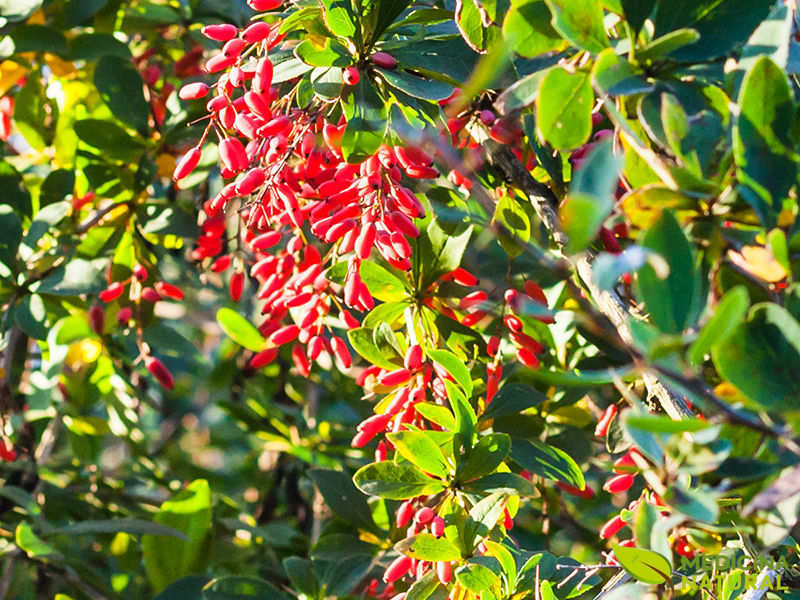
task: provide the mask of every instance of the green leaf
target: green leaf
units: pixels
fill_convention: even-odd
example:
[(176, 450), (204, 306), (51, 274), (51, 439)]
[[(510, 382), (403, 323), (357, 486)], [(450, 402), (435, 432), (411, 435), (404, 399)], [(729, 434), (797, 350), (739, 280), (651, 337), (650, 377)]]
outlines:
[(436, 220), (432, 220), (417, 240), (419, 251), (414, 254), (416, 270), (418, 277), (417, 290), (423, 290), (442, 275), (456, 269), (460, 264), (472, 233), (472, 226), (466, 226), (459, 224), (445, 228)]
[(426, 79), (403, 69), (390, 70), (383, 70), (379, 72), (381, 78), (385, 80), (389, 85), (415, 98), (426, 100), (438, 101), (449, 97), (453, 91), (453, 87), (447, 83), (431, 79)]
[(728, 337), (744, 319), (749, 305), (749, 296), (745, 286), (737, 286), (727, 291), (714, 310), (710, 319), (704, 326), (695, 342), (691, 345), (687, 354), (687, 359), (691, 364), (698, 365), (702, 363), (706, 354), (710, 353), (713, 347), (726, 341)]
[(487, 419), (508, 415), (518, 414), (529, 408), (540, 405), (547, 400), (545, 396), (537, 390), (527, 385), (514, 383), (504, 385), (495, 395), (480, 418)]
[(495, 492), (483, 498), (470, 509), (468, 517), (460, 529), (466, 546), (470, 551), (475, 545), (477, 540), (485, 537), (492, 531), (503, 514), (506, 507), (507, 495), (516, 493), (515, 489), (508, 491)]
[(737, 326), (723, 344), (715, 345), (712, 349), (713, 362), (721, 376), (735, 386), (752, 401), (770, 410), (787, 411), (796, 410), (800, 399), (800, 325), (786, 309), (773, 303), (763, 303), (753, 306), (747, 321)]
[(253, 577), (239, 576), (229, 576), (213, 579), (202, 589), (202, 600), (286, 600), (287, 598), (279, 589), (267, 581)]
[(454, 354), (447, 350), (429, 350), (426, 352), (427, 356), (440, 365), (453, 377), (458, 385), (465, 391), (467, 398), (472, 397), (473, 386), (472, 379), (469, 370), (464, 363), (457, 358)]
[(670, 580), (672, 570), (669, 561), (658, 553), (640, 548), (631, 548), (614, 544), (612, 547), (616, 557), (623, 568), (639, 581), (652, 584), (660, 584)]
[(494, 106), (499, 113), (505, 115), (527, 107), (533, 104), (538, 96), (541, 83), (548, 72), (547, 68), (530, 74), (516, 81), (502, 92), (495, 101)]
[(789, 6), (781, 3), (775, 6), (770, 14), (754, 31), (743, 48), (737, 64), (736, 79), (734, 86), (734, 96), (738, 91), (744, 74), (750, 70), (760, 56), (769, 56), (780, 68), (786, 69), (789, 58), (794, 15)]
[(659, 2), (654, 16), (655, 28), (654, 37), (658, 37), (680, 28), (694, 28), (702, 36), (698, 42), (677, 51), (672, 55), (675, 59), (692, 62), (704, 60), (724, 55), (746, 39), (771, 10), (772, 2), (753, 2), (749, 0), (674, 0), (670, 2)]
[(313, 569), (313, 564), (311, 560), (294, 556), (285, 558), (282, 563), (293, 589), (310, 598), (316, 597), (319, 592), (319, 584), (315, 576)]
[(513, 439), (512, 443), (511, 456), (518, 464), (532, 473), (548, 479), (563, 482), (582, 490), (586, 487), (583, 475), (580, 469), (573, 459), (563, 451), (553, 446), (534, 440)]
[(552, 15), (552, 25), (561, 35), (579, 49), (586, 50), (593, 54), (597, 54), (609, 46), (609, 41), (605, 31), (602, 8), (597, 0), (545, 0)]
[(700, 159), (696, 148), (692, 148), (689, 119), (681, 104), (674, 95), (664, 93), (662, 97), (661, 108), (661, 118), (663, 130), (670, 149), (677, 159), (696, 176), (702, 178), (703, 174)]
[(648, 310), (651, 322), (665, 333), (679, 333), (692, 324), (692, 308), (698, 292), (691, 246), (672, 212), (665, 210), (645, 235), (641, 244), (662, 256), (669, 266), (669, 275), (662, 279), (649, 263), (638, 271), (637, 285), (638, 291)]
[(475, 446), (471, 449), (467, 458), (459, 463), (456, 476), (459, 481), (466, 482), (491, 473), (499, 466), (508, 455), (511, 448), (511, 438), (503, 433), (493, 433), (479, 438)]
[(0, 205), (0, 262), (7, 267), (9, 271), (13, 270), (17, 259), (17, 250), (22, 238), (22, 226), (21, 221), (11, 206), (5, 205)]
[(473, 437), (475, 433), (477, 421), (477, 417), (472, 406), (460, 389), (455, 386), (452, 382), (445, 380), (445, 384), (448, 394), (451, 407), (455, 416), (456, 423), (455, 428), (457, 432), (461, 435), (461, 443), (467, 444), (467, 452), (471, 446)]
[(359, 163), (376, 152), (383, 140), (386, 128), (386, 110), (382, 99), (369, 77), (361, 77), (357, 85), (353, 86), (345, 99), (344, 108), (347, 119), (347, 126), (341, 142), (341, 148), (345, 159), (352, 163)]
[(373, 261), (365, 261), (361, 264), (359, 274), (373, 297), (384, 302), (394, 302), (408, 298), (409, 294), (404, 282), (395, 274)]
[(348, 0), (322, 0), (323, 12), (323, 17), (326, 27), (335, 35), (345, 38), (351, 38), (356, 32), (356, 16), (353, 12), (351, 4)]
[(240, 314), (229, 308), (220, 308), (217, 313), (216, 318), (218, 323), (224, 332), (239, 345), (254, 352), (258, 352), (262, 350), (267, 346), (266, 341), (257, 328)]
[(537, 101), (538, 110), (537, 117), (537, 127), (540, 138), (549, 143), (556, 149), (564, 151), (573, 150), (588, 141), (592, 128), (591, 117), (594, 97), (589, 74), (585, 72), (571, 73), (561, 66), (549, 70), (541, 84)]
[(28, 522), (23, 521), (18, 524), (15, 531), (15, 543), (21, 549), (31, 558), (39, 558), (58, 554), (57, 550), (37, 536)]
[(155, 522), (132, 518), (119, 518), (121, 519), (98, 520), (84, 520), (71, 525), (56, 528), (47, 532), (51, 535), (66, 535), (109, 534), (122, 532), (134, 534), (145, 534), (149, 535), (175, 538), (186, 541), (190, 540), (183, 532), (171, 527)]
[(315, 42), (310, 39), (306, 39), (296, 46), (294, 50), (295, 56), (306, 64), (317, 67), (328, 67), (333, 66), (342, 67), (346, 67), (352, 64), (353, 60), (346, 47), (337, 40), (326, 37), (324, 47), (317, 46)]
[(348, 330), (347, 335), (348, 339), (355, 350), (360, 355), (371, 364), (379, 366), (386, 369), (393, 370), (399, 368), (399, 365), (392, 362), (384, 356), (380, 349), (374, 341), (373, 330), (364, 327)]
[(337, 67), (325, 68), (324, 66), (313, 69), (310, 75), (310, 79), (311, 85), (315, 93), (322, 98), (327, 100), (331, 100), (339, 98), (344, 87), (342, 76), (342, 69)]
[(450, 431), (455, 428), (455, 419), (452, 413), (447, 407), (423, 402), (415, 405), (416, 410), (427, 419), (441, 426), (446, 430)]
[(544, 383), (557, 386), (590, 386), (605, 385), (613, 383), (617, 377), (624, 380), (632, 378), (632, 369), (629, 365), (622, 367), (597, 370), (581, 370), (575, 369), (574, 371), (540, 370), (531, 371), (530, 374), (533, 378)]
[(757, 60), (744, 78), (738, 100), (740, 111), (734, 122), (733, 135), (733, 151), (740, 179), (757, 193), (763, 189), (772, 200), (770, 215), (759, 215), (768, 227), (773, 227), (782, 202), (795, 180), (797, 169), (797, 157), (787, 124), (791, 122), (794, 112), (792, 93), (785, 73), (768, 57), (764, 56)]
[(486, 566), (482, 564), (472, 563), (468, 563), (458, 568), (455, 572), (456, 580), (464, 587), (473, 592), (478, 594), (483, 593), (490, 595), (492, 588), (499, 586), (499, 576)]
[(394, 545), (395, 550), (410, 557), (420, 560), (435, 561), (452, 561), (461, 559), (461, 553), (456, 546), (443, 537), (438, 538), (429, 533), (423, 533), (404, 539)]
[(122, 128), (112, 121), (96, 119), (84, 119), (75, 122), (74, 126), (75, 132), (80, 140), (101, 151), (105, 155), (113, 159), (133, 162), (144, 152), (145, 148), (138, 140), (131, 136)]
[(421, 578), (416, 580), (407, 591), (405, 600), (426, 600), (439, 588), (440, 584), (434, 570), (430, 570)]
[(650, 91), (653, 87), (635, 67), (622, 57), (618, 56), (610, 47), (599, 54), (592, 70), (592, 78), (593, 84), (613, 96), (638, 94)]
[(309, 473), (312, 480), (319, 490), (328, 506), (337, 516), (359, 528), (383, 535), (384, 533), (375, 523), (365, 496), (356, 489), (350, 476), (340, 471), (317, 469), (312, 469)]
[(426, 473), (442, 478), (446, 478), (451, 470), (438, 444), (424, 431), (402, 431), (388, 434), (387, 437), (403, 457)]
[(67, 53), (67, 45), (65, 36), (61, 31), (44, 25), (34, 24), (26, 24), (15, 28), (10, 36), (14, 43), (14, 50), (16, 54), (31, 52), (50, 52), (64, 57)]
[(678, 49), (694, 43), (699, 40), (700, 36), (697, 31), (693, 29), (684, 28), (676, 30), (654, 39), (636, 50), (636, 59), (641, 63), (647, 61), (651, 61), (661, 59)]
[(664, 415), (644, 414), (638, 415), (629, 415), (625, 422), (627, 426), (636, 428), (645, 431), (657, 433), (671, 433), (696, 432), (709, 428), (712, 425), (706, 421), (695, 418), (686, 418), (678, 420), (674, 420), (669, 417)]
[(19, 131), (28, 143), (35, 149), (39, 151), (43, 150), (49, 142), (49, 132), (45, 125), (49, 117), (45, 102), (46, 96), (40, 79), (36, 74), (31, 74), (23, 87), (17, 94), (15, 98), (13, 118), (15, 124)]
[(94, 82), (103, 100), (112, 112), (114, 116), (124, 123), (134, 128), (143, 135), (148, 132), (148, 124), (149, 108), (143, 93), (143, 82), (139, 74), (130, 61), (117, 56), (107, 55), (99, 60), (95, 69)]
[(153, 600), (184, 600), (188, 598), (202, 598), (202, 590), (211, 579), (211, 576), (201, 575), (195, 575), (183, 578), (169, 585), (160, 593), (153, 598)]
[(470, 482), (466, 487), (471, 490), (487, 493), (516, 494), (523, 496), (534, 496), (536, 493), (536, 489), (530, 481), (518, 475), (511, 473), (494, 473)]
[(77, 296), (83, 294), (92, 294), (97, 293), (105, 289), (106, 285), (103, 279), (103, 274), (108, 264), (108, 260), (103, 258), (93, 260), (77, 259), (70, 260), (65, 266), (58, 267), (46, 277), (36, 286), (34, 291), (41, 294), (49, 294), (67, 296)]
[(207, 481), (200, 479), (192, 482), (185, 489), (163, 503), (154, 518), (155, 522), (175, 529), (183, 533), (188, 537), (188, 541), (160, 536), (145, 535), (142, 539), (142, 549), (147, 577), (158, 592), (171, 583), (191, 573), (198, 568), (205, 555), (206, 539), (212, 525), (211, 492)]
[(647, 18), (651, 15), (656, 4), (657, 0), (621, 0), (621, 4), (623, 9), (626, 20), (633, 30), (634, 36), (638, 34)]
[(519, 0), (512, 2), (511, 8), (506, 14), (502, 28), (504, 40), (514, 52), (522, 56), (531, 58), (559, 48), (563, 46), (563, 40), (550, 23), (552, 17), (548, 8), (543, 0)]
[(510, 257), (514, 258), (522, 253), (524, 246), (530, 240), (531, 228), (530, 220), (522, 205), (514, 198), (509, 195), (501, 197), (496, 206), (493, 221), (501, 226), (497, 234), (499, 243)]
[(81, 33), (68, 41), (69, 47), (69, 55), (72, 60), (81, 60), (94, 61), (106, 55), (113, 55), (122, 58), (131, 58), (131, 52), (126, 44), (118, 40), (111, 33)]
[(410, 68), (427, 76), (456, 85), (463, 85), (470, 77), (475, 67), (478, 56), (468, 48), (461, 36), (455, 36), (448, 39), (428, 39), (399, 42), (383, 48), (391, 53), (405, 69)]
[(409, 465), (397, 465), (389, 461), (383, 461), (364, 466), (355, 473), (353, 480), (355, 484), (363, 493), (392, 500), (403, 500), (421, 495), (431, 495), (443, 490), (445, 486), (439, 481), (427, 476), (416, 467)]
[(573, 253), (583, 250), (596, 235), (599, 228), (613, 209), (615, 202), (613, 194), (616, 188), (619, 171), (622, 165), (621, 157), (614, 156), (611, 141), (604, 141), (592, 150), (573, 178), (570, 187), (570, 195), (561, 208), (560, 215), (568, 241), (564, 252)]

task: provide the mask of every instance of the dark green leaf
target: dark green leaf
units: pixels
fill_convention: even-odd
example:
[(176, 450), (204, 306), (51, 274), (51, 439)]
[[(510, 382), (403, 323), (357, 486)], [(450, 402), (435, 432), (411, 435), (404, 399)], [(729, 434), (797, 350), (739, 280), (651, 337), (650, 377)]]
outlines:
[(17, 249), (22, 239), (22, 227), (21, 220), (9, 205), (0, 205), (0, 262), (10, 270), (15, 266), (17, 253)]
[(100, 150), (108, 157), (125, 161), (133, 161), (144, 151), (144, 147), (138, 140), (131, 136), (122, 128), (111, 121), (92, 119), (84, 119), (74, 123), (75, 132), (82, 141)]
[(626, 20), (633, 30), (635, 36), (640, 31), (646, 19), (651, 15), (656, 4), (656, 0), (621, 0), (621, 4), (623, 9)]
[(580, 469), (573, 459), (563, 451), (548, 444), (533, 440), (513, 439), (512, 443), (511, 456), (518, 464), (532, 473), (551, 480), (560, 481), (581, 489), (585, 487), (584, 477)]
[(749, 296), (747, 290), (744, 286), (737, 286), (727, 291), (718, 303), (710, 319), (704, 326), (695, 342), (691, 345), (687, 354), (687, 358), (690, 363), (698, 365), (703, 362), (705, 355), (709, 353), (714, 346), (724, 342), (740, 323), (744, 320), (749, 304)]
[(366, 494), (393, 500), (403, 500), (421, 495), (432, 495), (444, 489), (444, 485), (439, 481), (425, 475), (422, 471), (410, 465), (397, 465), (389, 461), (384, 461), (364, 466), (355, 473), (353, 480), (356, 486)]
[(63, 56), (67, 54), (67, 45), (65, 36), (59, 30), (42, 25), (34, 24), (26, 24), (15, 28), (10, 36), (14, 43), (16, 54), (28, 52), (49, 52)]
[(193, 575), (181, 579), (169, 585), (160, 593), (153, 598), (153, 600), (185, 600), (189, 598), (201, 598), (203, 587), (211, 580), (211, 576), (201, 575)]
[(503, 433), (495, 433), (479, 437), (477, 444), (471, 450), (467, 458), (459, 463), (459, 468), (456, 474), (458, 480), (464, 482), (492, 473), (503, 461), (508, 456), (511, 446), (511, 440), (509, 436)]
[(401, 69), (397, 69), (392, 71), (386, 70), (380, 72), (380, 76), (391, 86), (398, 89), (412, 97), (421, 99), (438, 101), (449, 97), (453, 91), (453, 87), (446, 83), (431, 79), (426, 79)]
[(286, 596), (277, 588), (267, 581), (253, 577), (239, 576), (229, 576), (213, 579), (203, 588), (202, 595), (203, 600), (286, 600)]
[(684, 28), (673, 31), (655, 39), (646, 44), (636, 51), (636, 59), (640, 62), (656, 60), (661, 59), (678, 49), (696, 42), (700, 37), (697, 31), (693, 29)]
[(97, 293), (105, 289), (106, 285), (103, 279), (103, 274), (108, 263), (108, 259), (100, 258), (89, 261), (82, 259), (73, 259), (64, 266), (57, 268), (40, 282), (34, 291), (41, 294), (50, 294), (68, 296)]
[(141, 77), (131, 62), (118, 56), (106, 55), (99, 60), (95, 69), (94, 82), (103, 100), (110, 109), (116, 118), (137, 130), (140, 134), (146, 134), (148, 127), (149, 108), (143, 94), (143, 83)]
[(419, 264), (419, 280), (418, 289), (423, 290), (442, 275), (457, 268), (465, 251), (472, 233), (472, 226), (459, 225), (445, 230), (438, 221), (433, 219), (418, 239), (419, 252), (414, 254)]
[(172, 527), (154, 522), (131, 518), (121, 518), (106, 520), (84, 520), (71, 525), (56, 528), (48, 532), (49, 535), (56, 535), (113, 534), (123, 532), (134, 534), (143, 534), (166, 537), (171, 537), (186, 541), (190, 540), (185, 533)]
[(319, 592), (319, 586), (313, 570), (313, 564), (311, 560), (301, 558), (296, 556), (285, 558), (282, 563), (284, 568), (288, 576), (293, 589), (310, 598), (316, 597)]
[(527, 385), (513, 383), (504, 385), (496, 394), (482, 415), (482, 418), (495, 418), (501, 416), (518, 414), (529, 408), (536, 406), (546, 401), (546, 397), (541, 392)]
[(373, 520), (365, 496), (356, 489), (350, 477), (343, 472), (330, 470), (314, 469), (309, 472), (312, 479), (330, 508), (342, 519), (360, 528), (377, 533), (382, 533)]
[(28, 143), (35, 149), (41, 151), (49, 142), (49, 132), (46, 127), (49, 114), (46, 107), (44, 90), (40, 78), (35, 75), (30, 75), (25, 84), (15, 97), (13, 119), (19, 131)]
[(350, 93), (345, 99), (345, 113), (347, 117), (347, 126), (341, 142), (343, 155), (350, 162), (359, 163), (375, 152), (383, 141), (386, 125), (386, 110), (383, 102), (376, 89), (368, 77), (361, 77), (357, 85), (352, 87)]
[(550, 23), (552, 17), (544, 0), (521, 0), (512, 2), (511, 8), (507, 13), (502, 27), (504, 40), (515, 53), (530, 58), (559, 48), (564, 45), (562, 38)]
[(494, 473), (473, 481), (466, 486), (468, 489), (486, 493), (517, 494), (523, 496), (534, 496), (536, 493), (536, 489), (530, 481), (518, 475), (511, 473)]
[(694, 264), (691, 247), (678, 222), (671, 211), (665, 210), (645, 235), (642, 241), (643, 246), (661, 255), (669, 265), (669, 275), (662, 280), (651, 265), (647, 264), (639, 270), (637, 282), (639, 291), (649, 313), (651, 322), (665, 333), (679, 333), (692, 324), (692, 310), (697, 290)]

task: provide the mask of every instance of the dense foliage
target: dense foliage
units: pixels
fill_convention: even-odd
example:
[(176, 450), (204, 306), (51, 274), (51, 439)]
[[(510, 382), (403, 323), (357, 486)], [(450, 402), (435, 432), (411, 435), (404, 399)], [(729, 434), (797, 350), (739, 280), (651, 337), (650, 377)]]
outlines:
[(792, 278), (799, 267), (800, 59), (794, 3), (739, 0), (131, 0), (0, 0), (0, 301), (3, 305), (0, 385), (0, 598), (118, 598), (467, 600), (678, 597), (721, 600), (800, 597), (797, 529), (800, 501), (800, 287)]

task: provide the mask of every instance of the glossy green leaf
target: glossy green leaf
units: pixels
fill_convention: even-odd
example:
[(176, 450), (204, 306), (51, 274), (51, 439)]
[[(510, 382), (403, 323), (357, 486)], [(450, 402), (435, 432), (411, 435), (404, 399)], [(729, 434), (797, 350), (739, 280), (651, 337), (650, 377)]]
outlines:
[(58, 554), (57, 550), (52, 546), (43, 541), (33, 530), (31, 526), (28, 522), (23, 521), (18, 524), (15, 530), (15, 544), (31, 558), (39, 558)]
[(589, 73), (577, 72), (572, 73), (561, 67), (550, 69), (540, 85), (537, 103), (537, 127), (540, 138), (559, 150), (573, 150), (588, 141), (592, 128), (591, 116), (594, 98)]
[(350, 476), (343, 472), (325, 469), (312, 469), (309, 473), (312, 480), (319, 490), (328, 506), (336, 515), (359, 528), (376, 533), (383, 534), (373, 520), (369, 506), (364, 495), (356, 489)]
[(286, 600), (286, 596), (277, 588), (267, 581), (253, 577), (241, 576), (227, 576), (214, 579), (203, 588), (202, 595), (202, 600)]
[(670, 211), (663, 211), (661, 216), (645, 235), (641, 242), (643, 246), (661, 255), (669, 265), (669, 274), (663, 280), (649, 263), (638, 271), (637, 287), (649, 313), (651, 322), (665, 333), (678, 333), (690, 325), (694, 316), (692, 312), (697, 293), (695, 271), (691, 247), (677, 220)]
[(455, 269), (461, 264), (461, 260), (469, 242), (473, 230), (472, 226), (446, 226), (433, 219), (417, 241), (418, 251), (413, 256), (415, 272), (419, 274), (418, 289), (424, 289), (442, 275)]
[(322, 4), (323, 8), (323, 17), (325, 24), (332, 33), (340, 37), (349, 38), (356, 32), (357, 25), (356, 20), (356, 16), (353, 11), (351, 3), (346, 0), (323, 0)]
[(190, 540), (183, 532), (171, 527), (155, 522), (132, 518), (122, 518), (106, 520), (83, 520), (71, 525), (56, 528), (48, 533), (55, 535), (80, 535), (103, 534), (124, 532), (138, 535), (142, 534), (174, 538), (186, 541)]
[(783, 307), (770, 303), (764, 303), (753, 306), (747, 321), (737, 326), (723, 344), (712, 347), (712, 359), (721, 376), (734, 385), (756, 404), (771, 410), (796, 410), (800, 399), (800, 323)]
[(518, 464), (532, 473), (545, 478), (566, 483), (582, 490), (585, 486), (583, 474), (573, 459), (563, 451), (551, 445), (534, 440), (513, 439), (512, 443), (511, 456)]
[(345, 46), (336, 40), (329, 38), (325, 40), (325, 45), (321, 47), (317, 46), (312, 40), (306, 39), (296, 46), (294, 50), (295, 56), (307, 64), (316, 67), (328, 67), (332, 66), (343, 67), (349, 66), (353, 61)]
[(391, 70), (393, 71), (385, 70), (380, 72), (380, 76), (391, 86), (398, 89), (412, 97), (427, 100), (438, 101), (449, 97), (453, 91), (453, 86), (443, 82), (420, 77), (408, 71), (401, 69)]
[(394, 548), (399, 552), (408, 556), (419, 560), (436, 561), (452, 561), (461, 559), (461, 553), (456, 546), (443, 537), (438, 538), (429, 533), (422, 533), (411, 537), (406, 538), (396, 544)]
[(143, 94), (143, 82), (140, 75), (130, 61), (111, 55), (106, 55), (99, 60), (95, 69), (94, 81), (101, 97), (117, 119), (135, 129), (140, 133), (145, 134), (148, 129), (149, 108)]
[(392, 500), (403, 500), (425, 494), (429, 495), (437, 493), (445, 487), (440, 481), (427, 476), (416, 467), (409, 465), (397, 465), (389, 461), (384, 461), (367, 465), (359, 469), (355, 474), (353, 480), (355, 484), (363, 493)]
[(438, 477), (443, 478), (447, 477), (450, 469), (441, 450), (436, 442), (424, 431), (403, 431), (389, 434), (387, 436), (401, 456), (424, 471)]
[(466, 486), (468, 489), (486, 493), (517, 494), (523, 496), (534, 496), (536, 493), (536, 489), (530, 481), (518, 475), (511, 473), (494, 473), (472, 481)]
[(311, 560), (295, 556), (285, 558), (282, 563), (291, 584), (292, 589), (310, 598), (316, 597), (319, 592), (319, 584), (315, 576), (313, 569), (313, 564)]
[(640, 62), (662, 59), (676, 50), (683, 47), (694, 43), (700, 39), (699, 33), (693, 29), (684, 28), (670, 32), (651, 41), (644, 45), (636, 51), (636, 59)]
[(375, 152), (383, 141), (386, 125), (386, 112), (383, 102), (376, 89), (368, 77), (361, 77), (358, 84), (352, 87), (349, 94), (345, 99), (345, 113), (347, 117), (347, 126), (341, 142), (341, 146), (344, 157), (350, 162), (359, 163)]
[(444, 406), (423, 402), (415, 405), (416, 410), (427, 419), (441, 426), (447, 430), (451, 430), (455, 429), (455, 419), (451, 410)]
[(431, 359), (443, 367), (455, 380), (458, 385), (465, 391), (467, 398), (472, 396), (473, 385), (471, 376), (469, 370), (465, 364), (461, 361), (450, 351), (438, 350), (428, 350), (426, 354)]
[(512, 2), (511, 9), (507, 12), (502, 28), (504, 40), (511, 48), (516, 53), (526, 57), (534, 57), (549, 51), (557, 49), (563, 45), (563, 40), (550, 23), (552, 16), (544, 0), (520, 0)]
[(220, 308), (217, 313), (217, 322), (225, 333), (238, 344), (254, 352), (258, 352), (264, 349), (267, 345), (266, 341), (259, 331), (245, 318), (234, 310), (227, 308)]
[(36, 287), (35, 292), (42, 294), (51, 294), (63, 296), (75, 296), (81, 294), (87, 294), (98, 293), (106, 287), (102, 275), (108, 263), (107, 259), (101, 258), (93, 260), (75, 259), (71, 260), (64, 266), (56, 268), (53, 272), (42, 280)]
[(645, 21), (651, 14), (658, 0), (621, 0), (621, 4), (624, 12), (625, 19), (632, 28), (635, 35), (640, 31)]
[(488, 419), (508, 415), (512, 415), (520, 413), (529, 408), (537, 406), (545, 402), (546, 398), (543, 394), (534, 388), (523, 384), (512, 383), (505, 385), (497, 392), (481, 417)]
[(426, 600), (441, 586), (434, 570), (430, 570), (421, 578), (416, 580), (407, 591), (406, 596), (406, 600)]
[(459, 481), (466, 482), (491, 473), (503, 462), (508, 455), (511, 448), (511, 440), (509, 436), (503, 433), (494, 433), (487, 435), (481, 436), (471, 450), (467, 458), (459, 463), (456, 476)]
[(347, 331), (347, 336), (350, 343), (359, 355), (360, 355), (370, 363), (391, 370), (400, 368), (400, 365), (392, 362), (382, 354), (381, 350), (374, 341), (373, 336), (373, 330), (362, 327)]
[(48, 119), (48, 111), (46, 107), (44, 90), (40, 78), (36, 76), (30, 76), (25, 84), (15, 97), (13, 117), (14, 122), (19, 132), (34, 149), (41, 151), (49, 142), (49, 132), (45, 125)]
[(14, 211), (12, 207), (7, 205), (0, 205), (0, 262), (10, 270), (15, 266), (18, 247), (22, 239), (22, 226), (20, 218)]
[(714, 346), (725, 342), (728, 337), (744, 319), (749, 305), (749, 296), (747, 290), (744, 286), (736, 286), (726, 292), (715, 308), (711, 317), (702, 329), (698, 337), (690, 347), (686, 357), (693, 365), (699, 365)]
[(609, 41), (605, 31), (602, 8), (597, 0), (544, 0), (552, 13), (552, 25), (561, 35), (579, 49), (586, 50), (596, 55), (609, 46)]
[[(786, 75), (769, 57), (764, 56), (757, 60), (744, 78), (738, 100), (740, 111), (734, 123), (733, 136), (733, 151), (742, 181), (754, 189), (757, 194), (761, 188), (767, 192), (772, 202), (771, 214), (778, 211), (781, 203), (794, 182), (797, 171), (797, 158), (787, 125), (793, 117), (794, 108), (792, 95)], [(766, 225), (773, 226), (775, 217), (769, 217)]]
[(145, 535), (142, 539), (142, 549), (147, 575), (154, 588), (159, 591), (171, 583), (191, 573), (198, 568), (204, 559), (207, 536), (211, 528), (211, 492), (207, 481), (200, 479), (192, 482), (182, 491), (163, 503), (154, 518), (155, 522), (182, 532), (188, 537), (188, 541), (160, 536)]
[(670, 433), (697, 432), (711, 427), (711, 424), (706, 421), (695, 418), (686, 418), (678, 420), (674, 420), (665, 415), (644, 414), (640, 415), (629, 415), (626, 419), (626, 425), (646, 431), (656, 433)]
[(613, 96), (638, 94), (650, 91), (653, 87), (645, 78), (643, 74), (629, 62), (615, 53), (613, 49), (607, 48), (598, 55), (592, 70), (592, 81), (595, 86)]
[(524, 246), (530, 240), (531, 228), (530, 218), (518, 200), (509, 195), (503, 197), (497, 202), (493, 219), (494, 223), (499, 226), (497, 235), (499, 243), (510, 257), (514, 258), (522, 253)]
[(480, 539), (484, 538), (493, 530), (505, 511), (508, 494), (514, 494), (517, 490), (494, 492), (483, 498), (471, 508), (465, 521), (461, 524), (460, 531), (467, 548), (472, 549)]
[(613, 544), (613, 549), (616, 557), (620, 564), (635, 578), (643, 583), (658, 584), (666, 582), (671, 578), (672, 569), (668, 560), (656, 552), (640, 548), (631, 548)]
[(408, 291), (403, 281), (393, 273), (387, 269), (372, 261), (364, 261), (361, 265), (359, 272), (362, 279), (373, 297), (384, 302), (394, 302), (408, 298)]
[(467, 589), (475, 593), (488, 593), (495, 587), (499, 585), (499, 576), (486, 566), (482, 564), (468, 563), (455, 570), (455, 575), (457, 582)]

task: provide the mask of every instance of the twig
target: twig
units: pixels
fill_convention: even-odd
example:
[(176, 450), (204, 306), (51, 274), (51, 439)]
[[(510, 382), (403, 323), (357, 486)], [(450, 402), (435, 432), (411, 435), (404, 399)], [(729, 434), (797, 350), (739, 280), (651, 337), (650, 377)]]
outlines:
[(96, 225), (108, 214), (119, 207), (130, 206), (132, 202), (128, 200), (126, 201), (117, 202), (106, 205), (102, 208), (97, 210), (76, 226), (75, 234), (83, 234)]

